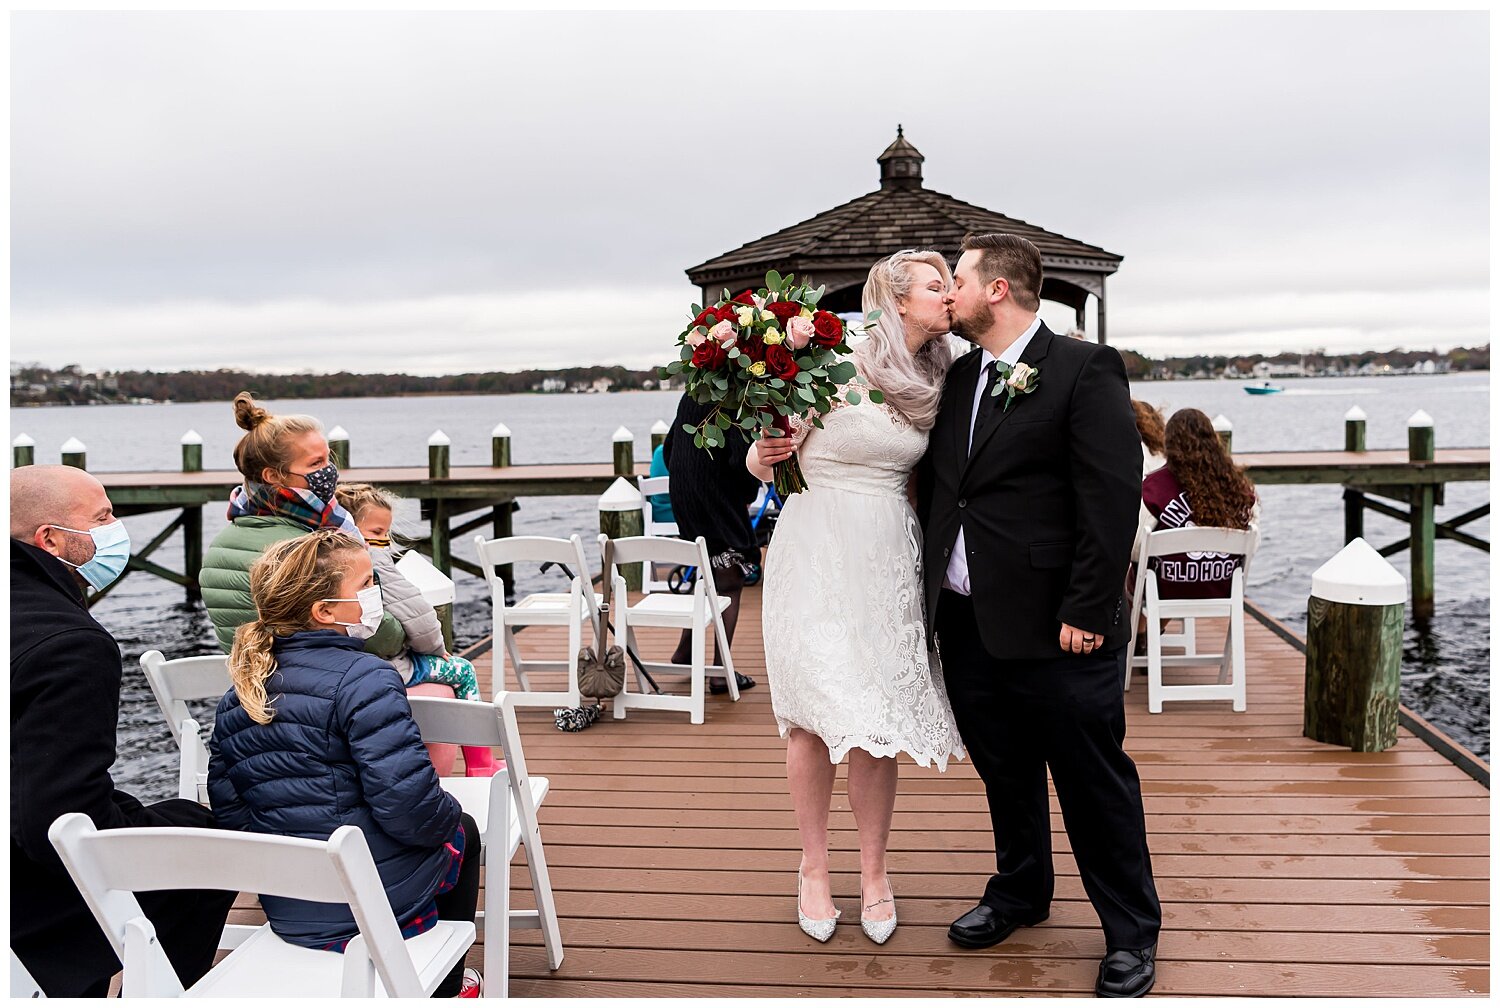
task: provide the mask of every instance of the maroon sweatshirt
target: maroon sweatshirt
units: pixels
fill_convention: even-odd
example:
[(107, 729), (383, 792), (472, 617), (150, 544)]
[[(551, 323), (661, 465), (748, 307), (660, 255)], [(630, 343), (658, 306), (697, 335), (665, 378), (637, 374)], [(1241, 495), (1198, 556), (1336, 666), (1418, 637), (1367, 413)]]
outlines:
[[(1216, 552), (1190, 552), (1151, 558), (1148, 566), (1156, 571), (1160, 598), (1223, 598), (1228, 596), (1234, 571), (1241, 566), (1242, 557)], [(1142, 499), (1146, 507), (1157, 520), (1155, 530), (1173, 529), (1194, 526), (1192, 507), (1183, 490), (1166, 466), (1145, 477), (1142, 487)]]

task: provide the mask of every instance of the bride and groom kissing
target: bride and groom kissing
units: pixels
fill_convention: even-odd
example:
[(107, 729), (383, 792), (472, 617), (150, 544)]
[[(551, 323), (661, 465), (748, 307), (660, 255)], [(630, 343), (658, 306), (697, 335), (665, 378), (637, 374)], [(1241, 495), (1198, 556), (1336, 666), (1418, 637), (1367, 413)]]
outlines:
[[(901, 751), (923, 766), (968, 754), (985, 785), (997, 862), (977, 905), (953, 921), (947, 937), (963, 949), (985, 949), (1048, 917), (1054, 892), (1048, 771), (1083, 886), (1102, 924), (1106, 949), (1095, 984), (1099, 996), (1136, 998), (1152, 988), (1161, 911), (1152, 876), (1138, 773), (1123, 749), (1127, 625), (1121, 593), (1139, 508), (1142, 461), (1122, 360), (1111, 347), (1056, 336), (1037, 318), (1043, 273), (1037, 247), (1013, 234), (968, 235), (954, 272), (937, 252), (900, 252), (875, 264), (863, 291), (863, 309), (883, 314), (853, 356), (863, 381), (885, 393), (882, 405), (859, 397), (782, 438), (765, 431), (746, 461), (760, 479), (795, 451), (809, 487), (786, 502), (765, 560), (763, 620), (768, 679), (779, 730), (787, 740), (788, 779), (803, 849), (798, 876), (798, 918), (803, 930), (819, 941), (831, 939), (840, 914), (832, 902), (826, 830), (836, 765), (849, 755), (848, 790), (860, 844), (861, 927), (876, 944), (890, 939), (898, 918), (885, 862)], [(951, 365), (945, 337), (951, 331), (975, 346)]]

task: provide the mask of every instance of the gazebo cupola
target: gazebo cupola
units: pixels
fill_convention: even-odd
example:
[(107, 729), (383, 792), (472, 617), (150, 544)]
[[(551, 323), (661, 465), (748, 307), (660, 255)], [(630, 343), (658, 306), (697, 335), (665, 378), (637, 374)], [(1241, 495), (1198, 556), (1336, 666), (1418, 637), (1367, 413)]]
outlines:
[(925, 158), (904, 136), (902, 126), (898, 124), (897, 137), (877, 159), (880, 166), (881, 189), (901, 188), (906, 189), (921, 188), (922, 179), (921, 166)]

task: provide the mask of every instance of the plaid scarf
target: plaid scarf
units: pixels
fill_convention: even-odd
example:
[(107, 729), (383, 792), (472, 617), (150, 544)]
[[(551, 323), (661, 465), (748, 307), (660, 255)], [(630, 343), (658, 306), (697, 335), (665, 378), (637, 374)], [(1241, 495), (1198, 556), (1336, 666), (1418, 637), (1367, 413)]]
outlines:
[(351, 516), (335, 501), (325, 502), (309, 490), (302, 488), (276, 486), (254, 482), (248, 482), (232, 490), (227, 516), (230, 521), (243, 516), (278, 517), (294, 521), (315, 531), (321, 528), (336, 528), (345, 532), (362, 542), (363, 538)]

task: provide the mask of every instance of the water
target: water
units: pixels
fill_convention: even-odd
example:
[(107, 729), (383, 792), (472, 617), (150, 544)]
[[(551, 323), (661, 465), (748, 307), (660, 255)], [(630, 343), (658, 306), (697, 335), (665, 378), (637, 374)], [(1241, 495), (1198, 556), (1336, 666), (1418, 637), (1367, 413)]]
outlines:
[[(647, 457), (651, 424), (675, 413), (677, 392), (269, 401), (272, 412), (304, 412), (349, 431), (355, 466), (422, 465), (431, 431), (441, 429), (451, 437), (453, 465), (488, 465), (491, 429), (500, 421), (511, 428), (514, 464), (603, 461), (610, 457), (612, 433), (622, 425), (634, 433), (637, 458)], [(1340, 449), (1345, 411), (1357, 403), (1368, 413), (1369, 448), (1404, 448), (1407, 416), (1422, 408), (1435, 418), (1439, 446), (1488, 446), (1488, 374), (1288, 381), (1282, 396), (1250, 397), (1237, 382), (1199, 381), (1137, 383), (1135, 396), (1170, 409), (1190, 406), (1231, 417), (1238, 451)], [(1442, 539), (1437, 544), (1437, 613), (1429, 633), (1407, 628), (1402, 700), (1487, 760), (1489, 747), (1489, 566), (1485, 553)], [(176, 587), (137, 572), (94, 609), (121, 645), (124, 666), (116, 780), (143, 798), (167, 797), (175, 779), (176, 755), (138, 665), (139, 654), (156, 647), (170, 657), (218, 651), (203, 607), (186, 605)], [(180, 469), (179, 437), (191, 428), (203, 436), (205, 469), (230, 469), (237, 430), (227, 403), (12, 409), (12, 432), (34, 437), (38, 462), (58, 462), (60, 445), (72, 436), (85, 442), (94, 472)], [(1343, 505), (1338, 486), (1262, 487), (1263, 540), (1249, 579), (1249, 597), (1300, 631), (1305, 628), (1305, 606), (1312, 571), (1342, 546)], [(516, 534), (583, 535), (592, 564), (597, 568), (595, 500), (587, 497), (524, 498), (513, 522)], [(460, 645), (480, 639), (490, 630), (488, 591), (476, 578), (458, 576), (454, 628)], [(1488, 484), (1450, 484), (1440, 518), (1487, 503)], [(143, 545), (175, 516), (166, 512), (125, 519), (134, 543)], [(521, 567), (516, 572), (519, 592), (560, 589), (562, 575)], [(1367, 513), (1365, 534), (1377, 547), (1406, 535), (1398, 522)], [(397, 530), (421, 534), (416, 501), (399, 502)], [(181, 569), (181, 538), (175, 535), (152, 558), (172, 569)], [(207, 508), (204, 515), (205, 537), (211, 539), (225, 523), (221, 509)], [(454, 542), (455, 555), (474, 560), (472, 539)], [(1488, 539), (1488, 519), (1466, 526), (1475, 535)], [(1392, 559), (1404, 573), (1409, 559), (1404, 552)]]

